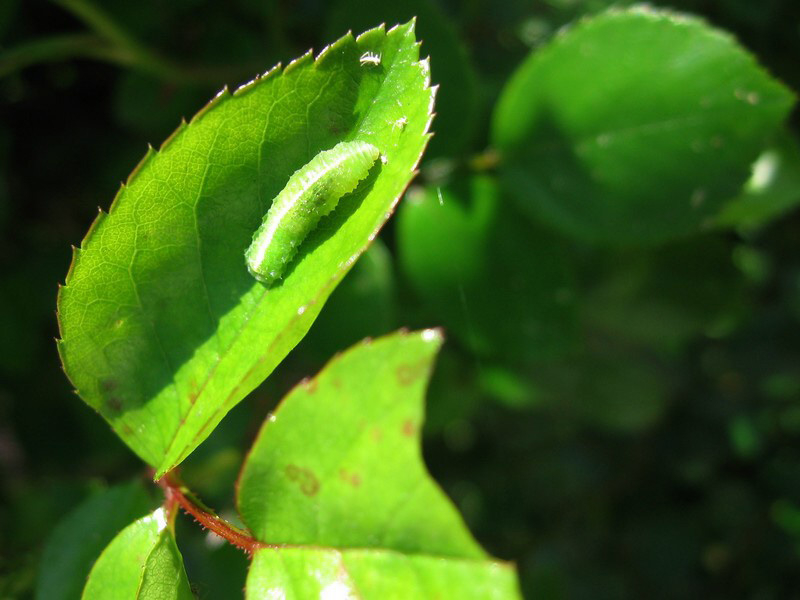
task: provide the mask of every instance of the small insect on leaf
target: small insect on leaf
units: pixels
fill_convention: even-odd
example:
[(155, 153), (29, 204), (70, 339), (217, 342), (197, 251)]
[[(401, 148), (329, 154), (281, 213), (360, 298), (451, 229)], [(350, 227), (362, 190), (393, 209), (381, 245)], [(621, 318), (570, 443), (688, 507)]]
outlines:
[(316, 228), (320, 219), (333, 211), (343, 196), (352, 192), (368, 174), (380, 154), (378, 148), (366, 142), (353, 141), (340, 143), (328, 150), (321, 152), (292, 175), (284, 188), (274, 200), (245, 254), (248, 271), (259, 281), (269, 285), (280, 279), (305, 238)]
[(381, 56), (379, 53), (367, 52), (360, 56), (360, 64), (363, 66), (369, 65), (372, 66), (379, 66), (381, 62)]

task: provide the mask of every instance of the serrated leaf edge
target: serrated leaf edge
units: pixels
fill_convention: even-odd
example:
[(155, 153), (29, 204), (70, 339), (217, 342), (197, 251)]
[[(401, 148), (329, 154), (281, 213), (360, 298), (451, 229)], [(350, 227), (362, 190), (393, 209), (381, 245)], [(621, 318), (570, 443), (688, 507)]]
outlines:
[[(244, 95), (258, 84), (298, 68), (310, 60), (316, 65), (339, 46), (353, 40), (357, 43), (364, 36), (379, 30), (386, 36), (393, 34), (402, 27), (406, 29), (405, 36), (413, 35), (415, 27), (415, 18), (407, 23), (395, 25), (386, 33), (384, 24), (362, 33), (356, 38), (349, 32), (322, 50), (315, 59), (312, 49), (290, 62), (285, 68), (279, 63), (261, 75), (240, 86), (232, 93), (226, 85), (188, 121), (183, 119), (172, 133), (162, 142), (157, 151), (152, 145), (148, 145), (146, 152), (117, 191), (107, 212), (100, 209), (78, 247), (73, 246), (71, 260), (63, 285), (59, 284), (56, 302), (56, 316), (59, 332), (56, 343), (63, 370), (79, 396), (84, 397), (72, 378), (64, 350), (64, 329), (61, 316), (63, 303), (82, 253), (93, 241), (99, 228), (107, 216), (115, 212), (117, 203), (126, 188), (145, 172), (154, 157), (167, 149), (186, 132), (191, 125), (201, 120), (210, 111), (226, 102), (234, 96)], [(298, 310), (298, 314), (287, 325), (287, 330), (293, 329), (306, 310), (329, 295), (335, 285), (349, 270), (383, 226), (385, 219), (368, 237), (367, 244), (341, 264), (339, 268), (322, 287), (316, 297)], [(428, 59), (415, 61), (423, 70), (423, 90), (430, 90), (429, 111), (431, 115), (424, 128), (422, 152), (411, 170), (412, 176), (416, 174), (419, 161), (431, 136), (430, 127), (433, 117), (432, 110), (437, 87), (430, 87), (430, 72)], [(192, 443), (202, 436), (208, 425), (216, 420), (218, 413), (228, 411), (230, 400), (240, 388), (238, 384), (223, 401), (204, 426), (200, 428), (193, 438)], [(249, 376), (265, 359), (281, 337), (280, 335), (261, 355), (241, 381), (246, 382)], [(180, 429), (178, 427), (165, 452), (165, 457), (171, 454)], [(386, 215), (391, 215), (403, 193), (400, 193), (391, 203)], [(187, 419), (195, 403), (193, 403), (181, 421)], [(156, 477), (160, 476), (167, 470), (162, 467)], [(92, 407), (99, 413), (99, 406)], [(419, 41), (413, 45), (419, 48)]]
[[(308, 309), (327, 297), (336, 285), (352, 267), (360, 256), (375, 238), (396, 207), (406, 188), (404, 188), (392, 201), (386, 212), (386, 219), (371, 232), (365, 245), (357, 252), (340, 264), (339, 268), (320, 289), (315, 298), (299, 308), (283, 331), (290, 331), (301, 320)], [(239, 382), (206, 421), (197, 431), (192, 439), (192, 444), (202, 437), (208, 426), (216, 420), (217, 415), (230, 410), (231, 398), (236, 396), (242, 384), (248, 381), (250, 376), (267, 358), (276, 344), (281, 340), (282, 335), (278, 335), (261, 353)], [(430, 77), (429, 58), (413, 63), (423, 69), (423, 90), (428, 90), (430, 94), (428, 111), (430, 115), (423, 134), (423, 145), (417, 160), (410, 170), (412, 177), (418, 173), (417, 168), (432, 134), (429, 129), (433, 119), (433, 107), (438, 86), (430, 86)], [(314, 61), (315, 64), (329, 52), (353, 35), (349, 33), (323, 49)], [(407, 28), (406, 35), (414, 34), (415, 18), (405, 24), (398, 24), (383, 33), (387, 36), (401, 28)], [(155, 478), (159, 478), (189, 455), (181, 453), (180, 458), (166, 466), (163, 462), (158, 468)], [(179, 431), (177, 429), (164, 455), (170, 456)], [(380, 25), (359, 35), (354, 41), (376, 30), (384, 30), (384, 26)], [(288, 64), (287, 69), (310, 55), (310, 51)], [(181, 420), (187, 419), (196, 403), (195, 401)], [(205, 385), (201, 385), (197, 396), (198, 400)], [(414, 45), (418, 49), (421, 43), (416, 41)]]

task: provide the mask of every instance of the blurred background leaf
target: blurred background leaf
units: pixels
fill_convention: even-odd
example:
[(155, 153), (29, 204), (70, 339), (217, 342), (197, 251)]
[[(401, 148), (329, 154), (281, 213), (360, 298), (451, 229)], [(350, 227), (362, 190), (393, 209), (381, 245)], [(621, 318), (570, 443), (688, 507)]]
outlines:
[(781, 125), (793, 103), (793, 94), (768, 76), (734, 40), (694, 19), (644, 7), (634, 11), (611, 11), (577, 24), (557, 35), (548, 45), (531, 54), (514, 75), (501, 96), (492, 123), (493, 141), (503, 153), (503, 180), (506, 187), (527, 213), (573, 236), (593, 241), (655, 243), (693, 233), (739, 190), (767, 137)]

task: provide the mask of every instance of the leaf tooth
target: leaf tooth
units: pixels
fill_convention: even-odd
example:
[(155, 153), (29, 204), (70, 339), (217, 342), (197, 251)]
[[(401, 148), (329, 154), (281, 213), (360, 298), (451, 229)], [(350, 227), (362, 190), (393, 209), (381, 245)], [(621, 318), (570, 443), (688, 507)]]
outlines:
[(391, 35), (397, 30), (404, 28), (408, 28), (405, 34), (407, 36), (414, 33), (416, 25), (416, 16), (413, 16), (407, 23), (394, 25), (387, 33), (387, 35)]
[(164, 140), (160, 146), (158, 151), (162, 152), (186, 129), (187, 125), (186, 119), (183, 116), (177, 128)]
[[(75, 384), (67, 370), (66, 365), (66, 346), (67, 344), (65, 340), (57, 338), (55, 341), (56, 343), (56, 348), (59, 355), (61, 368), (68, 380), (73, 386), (72, 392), (79, 397), (83, 397), (79, 390), (75, 386)], [(59, 329), (61, 329), (61, 325), (59, 321)]]
[[(62, 338), (55, 339), (57, 351), (59, 355), (60, 359), (60, 364), (61, 368), (66, 374), (65, 363), (66, 354), (65, 353), (66, 341)], [(77, 389), (73, 391), (77, 393)], [(60, 335), (62, 335), (60, 331)]]
[[(98, 207), (98, 213), (81, 242), (79, 247), (71, 244), (72, 254), (70, 264), (64, 282), (63, 286), (59, 284), (56, 303), (56, 311), (59, 334), (63, 339), (64, 336), (64, 331), (61, 319), (62, 307), (66, 296), (69, 292), (73, 275), (81, 260), (83, 250), (91, 241), (96, 232), (107, 215), (103, 210)], [(65, 355), (62, 351), (63, 340), (57, 346), (59, 351), (62, 367), (69, 378), (66, 368)], [(80, 394), (76, 388), (76, 393)]]
[(214, 97), (191, 118), (189, 122), (190, 125), (201, 119), (209, 110), (221, 104), (232, 97), (227, 83)]
[(288, 64), (284, 70), (284, 75), (288, 74), (295, 69), (300, 67), (310, 60), (313, 61), (313, 50), (309, 49), (306, 53), (297, 58), (293, 60)]
[(260, 76), (260, 81), (266, 81), (272, 78), (281, 74), (283, 70), (282, 62), (278, 62), (278, 63)]
[(436, 114), (434, 109), (435, 105), (435, 101), (439, 88), (438, 83), (437, 85), (429, 87), (430, 93), (429, 103), (428, 110), (429, 117), (427, 122), (423, 131), (425, 133), (429, 133), (431, 125)]
[[(63, 338), (65, 334), (61, 318), (62, 312), (62, 307), (65, 301), (66, 296), (69, 292), (70, 288), (70, 283), (72, 279), (74, 271), (79, 260), (79, 249), (75, 246), (71, 244), (71, 259), (65, 279), (64, 285), (59, 284), (56, 301), (56, 315), (59, 332), (59, 336)], [(61, 345), (58, 346), (61, 360), (62, 369), (65, 364), (64, 360), (65, 356), (61, 351)]]
[(98, 208), (98, 213), (97, 215), (91, 224), (79, 247), (72, 246), (73, 250), (73, 263), (80, 261), (80, 255), (87, 245), (91, 243), (93, 237), (105, 219), (108, 213), (104, 212), (102, 209)]
[(430, 58), (429, 56), (421, 60), (416, 63), (418, 67), (424, 75), (424, 88), (431, 88), (430, 65)]
[(334, 53), (344, 46), (354, 45), (356, 41), (350, 29), (346, 34), (334, 42), (324, 47), (315, 59), (315, 67), (322, 65), (327, 60), (331, 57), (335, 57), (337, 55)]
[(258, 75), (253, 79), (239, 86), (232, 94), (234, 97), (238, 97), (247, 93), (252, 90), (258, 85), (267, 81), (281, 74), (283, 70), (283, 67), (281, 61), (271, 68), (263, 73)]
[(233, 91), (233, 96), (238, 96), (248, 91), (260, 82), (261, 76), (257, 74), (254, 78), (242, 84)]
[(109, 214), (113, 213), (116, 209), (116, 207), (118, 200), (123, 194), (127, 190), (127, 185), (125, 182), (121, 182), (120, 186), (112, 201), (108, 211)]
[[(385, 36), (385, 30), (386, 24), (384, 22), (379, 25), (373, 28), (363, 32), (355, 38), (356, 42), (360, 43), (362, 38), (368, 35), (372, 34), (377, 31), (383, 33)], [(348, 33), (352, 33), (349, 30)]]
[(68, 292), (68, 285), (71, 278), (75, 260), (73, 251), (69, 268), (66, 276), (64, 286), (59, 282), (56, 298), (56, 322), (57, 322), (59, 338), (55, 339), (62, 369), (66, 374), (65, 363), (64, 361), (65, 357), (62, 347), (64, 343), (63, 339), (65, 334), (61, 319), (62, 311), (62, 307), (65, 300), (65, 296)]
[[(75, 265), (78, 259), (77, 256), (77, 249), (75, 245), (71, 245), (71, 258), (67, 273), (65, 277), (64, 284), (64, 288), (68, 287), (72, 278)], [(59, 289), (57, 305), (57, 312), (60, 312), (60, 301), (62, 297), (62, 291), (63, 290)]]
[(126, 185), (130, 185), (134, 181), (136, 177), (145, 167), (150, 160), (156, 153), (155, 149), (148, 143), (147, 151), (140, 161), (132, 171), (125, 182)]

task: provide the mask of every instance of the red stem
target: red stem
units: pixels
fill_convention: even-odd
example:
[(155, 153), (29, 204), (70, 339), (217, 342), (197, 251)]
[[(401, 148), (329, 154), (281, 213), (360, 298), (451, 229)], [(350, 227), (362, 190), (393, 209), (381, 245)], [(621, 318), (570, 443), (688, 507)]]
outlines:
[(267, 545), (252, 537), (249, 533), (237, 527), (204, 508), (199, 506), (184, 493), (190, 491), (179, 482), (174, 474), (168, 473), (157, 482), (164, 489), (166, 497), (166, 503), (168, 507), (177, 503), (201, 525), (226, 540), (233, 545), (245, 551), (250, 555), (256, 550)]

